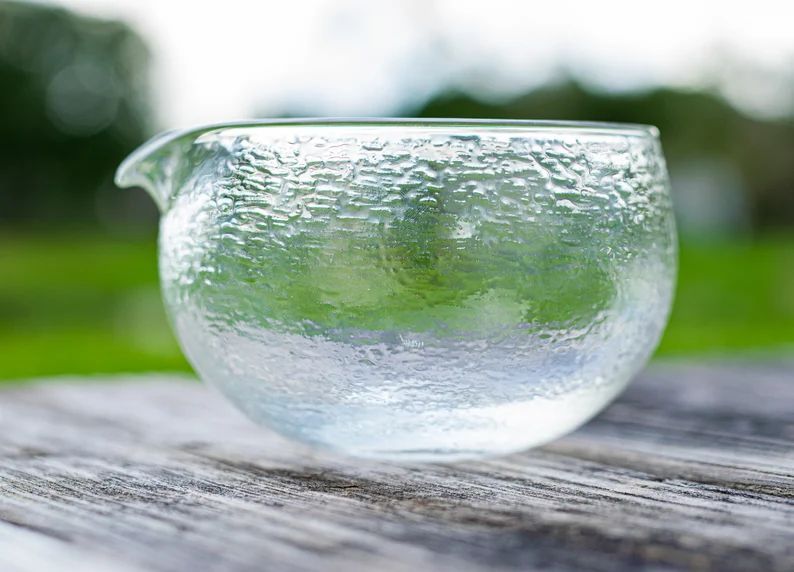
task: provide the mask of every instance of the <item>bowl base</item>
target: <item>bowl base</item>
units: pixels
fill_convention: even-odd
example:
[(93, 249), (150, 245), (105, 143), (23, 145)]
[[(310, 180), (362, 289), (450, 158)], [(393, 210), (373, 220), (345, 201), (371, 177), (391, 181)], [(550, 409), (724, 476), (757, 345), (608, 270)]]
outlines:
[(406, 462), (445, 462), (502, 455), (545, 444), (575, 429), (596, 414), (618, 394), (625, 383), (611, 383), (550, 397), (539, 397), (524, 401), (487, 406), (428, 410), (403, 410), (383, 405), (325, 406), (299, 404), (293, 401), (268, 399), (265, 403), (254, 396), (228, 395), (256, 423), (265, 425), (290, 438), (344, 454), (359, 457)]

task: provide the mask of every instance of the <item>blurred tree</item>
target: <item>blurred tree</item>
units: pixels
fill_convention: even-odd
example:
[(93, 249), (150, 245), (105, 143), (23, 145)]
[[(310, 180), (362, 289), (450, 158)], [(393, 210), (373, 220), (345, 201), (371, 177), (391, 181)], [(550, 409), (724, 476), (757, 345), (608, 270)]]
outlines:
[(623, 94), (594, 92), (572, 80), (530, 92), (505, 101), (485, 101), (468, 94), (456, 92), (443, 93), (414, 112), (414, 116), (427, 117), (561, 119), (644, 123), (659, 126), (672, 177), (684, 232), (712, 231), (715, 217), (722, 217), (716, 230), (734, 232), (746, 222), (754, 228), (794, 226), (794, 120), (765, 120), (748, 117), (717, 96), (706, 92), (659, 89), (647, 92)]
[(70, 224), (95, 220), (102, 212), (101, 194), (111, 189), (114, 169), (127, 153), (143, 141), (149, 132), (150, 114), (147, 76), (148, 51), (137, 35), (124, 24), (77, 16), (57, 7), (0, 1), (0, 220), (1, 224), (38, 222)]

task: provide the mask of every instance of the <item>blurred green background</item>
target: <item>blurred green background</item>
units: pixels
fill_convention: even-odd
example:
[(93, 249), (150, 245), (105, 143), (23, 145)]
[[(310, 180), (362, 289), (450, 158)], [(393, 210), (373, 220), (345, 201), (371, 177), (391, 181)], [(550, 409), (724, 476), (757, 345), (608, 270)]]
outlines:
[[(142, 190), (117, 190), (112, 183), (113, 171), (125, 155), (167, 123), (157, 118), (149, 47), (130, 25), (117, 20), (79, 15), (60, 7), (0, 1), (0, 380), (52, 375), (189, 369), (170, 331), (159, 298), (156, 264), (156, 210)], [(762, 355), (794, 351), (794, 119), (790, 113), (751, 113), (726, 99), (718, 89), (662, 86), (612, 91), (589, 86), (573, 74), (563, 73), (529, 89), (498, 96), (483, 88), (442, 85), (425, 96), (405, 97), (392, 113), (406, 116), (574, 119), (647, 123), (659, 126), (672, 177), (681, 241), (680, 279), (674, 311), (657, 356)], [(261, 115), (308, 115), (319, 114), (304, 100)]]

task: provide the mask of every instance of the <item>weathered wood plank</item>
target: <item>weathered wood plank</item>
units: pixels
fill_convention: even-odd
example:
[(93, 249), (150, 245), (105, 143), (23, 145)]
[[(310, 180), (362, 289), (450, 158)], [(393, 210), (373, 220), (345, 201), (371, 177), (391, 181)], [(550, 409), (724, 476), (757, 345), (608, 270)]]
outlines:
[(550, 570), (794, 570), (794, 362), (655, 366), (617, 402), (587, 427), (542, 449), (485, 462), (405, 466), (351, 461), (318, 454), (255, 427), (199, 384), (178, 378), (134, 377), (107, 383), (41, 383), (2, 390), (0, 402), (0, 571), (57, 570), (163, 571), (365, 569), (390, 570), (442, 569), (459, 570), (541, 569)]

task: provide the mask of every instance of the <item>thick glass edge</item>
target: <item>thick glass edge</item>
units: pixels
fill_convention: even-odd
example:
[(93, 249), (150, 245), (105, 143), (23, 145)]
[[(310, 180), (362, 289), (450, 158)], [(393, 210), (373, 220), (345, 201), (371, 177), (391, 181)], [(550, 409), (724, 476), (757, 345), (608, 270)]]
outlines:
[(361, 126), (460, 127), (517, 128), (532, 130), (541, 130), (558, 129), (563, 130), (611, 132), (618, 131), (637, 133), (656, 133), (655, 126), (639, 124), (589, 121), (512, 119), (441, 118), (362, 118), (356, 117), (322, 118), (308, 117), (303, 118), (269, 119), (249, 119), (209, 124), (180, 131), (184, 133), (209, 131), (219, 129), (270, 126)]
[(202, 135), (216, 131), (266, 127), (367, 127), (398, 128), (402, 127), (423, 128), (456, 128), (464, 130), (504, 130), (527, 133), (540, 132), (564, 132), (613, 136), (628, 136), (658, 138), (660, 133), (655, 126), (641, 124), (586, 121), (543, 120), (468, 119), (458, 118), (292, 118), (288, 119), (252, 119), (208, 124), (191, 128), (171, 130), (158, 134), (133, 151), (119, 166), (115, 174), (114, 181), (118, 186), (123, 187), (140, 184), (136, 177), (127, 176), (142, 159), (171, 142), (184, 137), (197, 138)]

